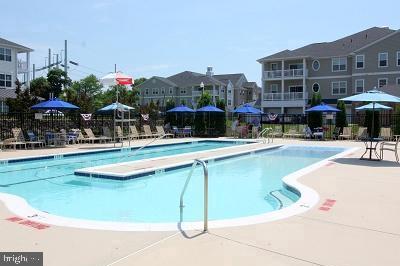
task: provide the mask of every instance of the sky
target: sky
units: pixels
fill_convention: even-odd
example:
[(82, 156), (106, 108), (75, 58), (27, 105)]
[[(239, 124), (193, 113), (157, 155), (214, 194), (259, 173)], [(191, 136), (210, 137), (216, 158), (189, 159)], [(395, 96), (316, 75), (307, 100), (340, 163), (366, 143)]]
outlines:
[[(48, 54), (48, 48), (52, 48), (52, 53), (60, 53), (64, 46), (64, 40), (68, 40), (68, 59), (77, 62), (79, 66), (70, 65), (69, 74), (74, 80), (93, 74), (100, 77), (114, 70), (114, 64), (117, 64), (117, 69), (136, 78), (156, 76), (166, 77), (187, 70), (205, 73), (207, 66), (213, 66), (215, 74), (244, 73), (249, 81), (255, 81), (261, 85), (261, 65), (255, 60), (285, 49), (294, 49), (315, 42), (331, 41), (374, 26), (388, 26), (393, 29), (400, 29), (400, 21), (399, 16), (400, 0), (360, 1), (288, 0), (284, 1), (256, 0), (241, 1), (213, 0), (192, 1), (182, 0), (156, 1), (118, 0), (71, 0), (67, 1), (49, 0), (3, 1), (2, 8), (11, 12), (2, 12), (0, 37), (10, 40), (35, 50), (31, 55), (31, 63), (35, 63), (37, 68), (42, 67)], [(46, 74), (43, 70), (35, 75)]]

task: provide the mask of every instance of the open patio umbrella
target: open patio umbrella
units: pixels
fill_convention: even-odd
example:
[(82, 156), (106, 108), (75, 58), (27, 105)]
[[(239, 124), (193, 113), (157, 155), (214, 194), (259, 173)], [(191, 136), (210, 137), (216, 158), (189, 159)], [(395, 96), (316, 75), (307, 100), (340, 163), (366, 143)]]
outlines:
[(243, 106), (239, 107), (235, 110), (234, 109), (233, 113), (240, 114), (262, 114), (264, 113), (260, 110), (256, 108), (255, 108), (249, 104), (244, 104)]
[(338, 109), (325, 104), (326, 103), (322, 103), (319, 105), (317, 105), (310, 108), (304, 111), (307, 112), (340, 112), (340, 110)]
[(61, 100), (57, 98), (54, 98), (49, 100), (41, 102), (35, 105), (31, 106), (31, 109), (47, 110), (74, 110), (79, 109), (79, 107), (69, 103)]
[(110, 73), (105, 76), (101, 78), (100, 77), (100, 82), (105, 85), (107, 86), (118, 85), (129, 85), (134, 84), (134, 80), (133, 77), (126, 75), (120, 72), (116, 72), (114, 73)]
[(192, 113), (196, 112), (192, 109), (184, 105), (182, 105), (171, 109), (166, 112), (168, 113)]
[(129, 106), (125, 105), (121, 103), (117, 103), (115, 102), (102, 108), (98, 110), (97, 111), (97, 112), (102, 113), (112, 112), (116, 110), (123, 110), (127, 111), (129, 110), (133, 110), (136, 108)]
[(355, 108), (356, 111), (371, 110), (373, 109), (378, 110), (391, 110), (392, 108), (388, 106), (377, 103), (375, 103), (375, 106), (373, 106), (374, 104), (372, 103), (371, 103)]
[[(213, 113), (225, 113), (225, 111), (218, 108), (212, 105), (208, 105), (203, 107), (202, 107), (196, 110), (196, 113), (204, 113), (202, 114), (208, 113), (208, 127), (210, 130), (210, 114)], [(207, 129), (206, 130), (207, 132)]]
[(370, 150), (370, 154), (369, 159), (372, 160), (372, 146), (374, 127), (375, 113), (376, 103), (379, 102), (389, 102), (400, 103), (400, 98), (386, 93), (382, 91), (380, 91), (375, 88), (374, 89), (363, 93), (340, 99), (338, 99), (343, 101), (360, 102), (371, 102), (372, 104), (372, 122), (370, 134), (370, 146), (368, 149)]

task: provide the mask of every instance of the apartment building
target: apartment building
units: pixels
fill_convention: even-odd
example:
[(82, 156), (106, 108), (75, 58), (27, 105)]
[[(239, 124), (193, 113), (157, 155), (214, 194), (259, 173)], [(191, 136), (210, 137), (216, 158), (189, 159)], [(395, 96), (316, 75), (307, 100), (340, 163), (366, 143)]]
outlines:
[(30, 53), (34, 50), (21, 45), (2, 38), (0, 38), (0, 112), (8, 112), (8, 107), (5, 103), (6, 99), (15, 97), (15, 82), (17, 79), (25, 86), (29, 86), (30, 76), (30, 72), (29, 68), (30, 62)]
[[(337, 103), (337, 99), (358, 93), (373, 89), (374, 87), (381, 88), (391, 84), (400, 84), (400, 32), (386, 27), (373, 27), (331, 42), (315, 43), (293, 50), (285, 50), (257, 60), (261, 65), (262, 71), (262, 97), (261, 106), (265, 112), (288, 114), (302, 114), (307, 107), (314, 91), (319, 92), (324, 102), (332, 105)], [(351, 112), (351, 106), (347, 107)]]
[(173, 100), (177, 106), (182, 103), (196, 108), (197, 103), (203, 91), (210, 94), (214, 103), (220, 99), (224, 100), (228, 110), (232, 110), (239, 105), (256, 100), (261, 90), (255, 82), (249, 82), (243, 73), (233, 74), (214, 75), (212, 67), (208, 67), (205, 74), (198, 73), (189, 71), (185, 71), (166, 78), (162, 77), (154, 76), (138, 86), (140, 90), (140, 103), (144, 105), (151, 102), (158, 103), (163, 107), (168, 100)]

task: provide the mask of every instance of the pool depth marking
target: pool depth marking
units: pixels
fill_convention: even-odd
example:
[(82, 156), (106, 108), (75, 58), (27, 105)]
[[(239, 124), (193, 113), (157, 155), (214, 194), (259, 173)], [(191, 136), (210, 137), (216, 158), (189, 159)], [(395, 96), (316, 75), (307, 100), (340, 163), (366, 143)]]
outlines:
[(335, 205), (336, 201), (337, 200), (331, 199), (326, 199), (325, 201), (319, 209), (319, 210), (324, 211), (328, 211)]
[(40, 230), (46, 229), (50, 227), (50, 225), (48, 225), (33, 221), (29, 220), (26, 220), (22, 218), (15, 216), (14, 217), (10, 217), (5, 219), (5, 220), (16, 223), (18, 224), (27, 226)]

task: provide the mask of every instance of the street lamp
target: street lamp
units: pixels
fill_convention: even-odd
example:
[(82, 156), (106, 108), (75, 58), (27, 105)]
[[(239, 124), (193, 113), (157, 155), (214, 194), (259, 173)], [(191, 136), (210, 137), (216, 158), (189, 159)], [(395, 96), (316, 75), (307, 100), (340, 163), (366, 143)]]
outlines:
[(204, 94), (204, 83), (202, 82), (200, 83), (200, 87), (202, 90), (202, 94)]

